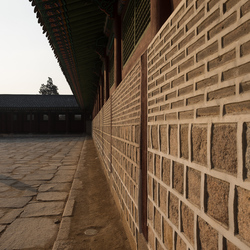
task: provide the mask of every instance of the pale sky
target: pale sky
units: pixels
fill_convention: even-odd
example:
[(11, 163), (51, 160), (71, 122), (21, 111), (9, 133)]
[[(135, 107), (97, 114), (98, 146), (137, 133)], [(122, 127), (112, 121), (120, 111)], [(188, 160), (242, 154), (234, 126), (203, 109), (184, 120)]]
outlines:
[(41, 84), (47, 84), (48, 77), (52, 78), (53, 82), (58, 88), (59, 94), (72, 94), (71, 90), (64, 76), (45, 35), (42, 32), (42, 28), (38, 23), (36, 16), (29, 0), (0, 0), (1, 4), (0, 13), (0, 94), (39, 94), (39, 91)]

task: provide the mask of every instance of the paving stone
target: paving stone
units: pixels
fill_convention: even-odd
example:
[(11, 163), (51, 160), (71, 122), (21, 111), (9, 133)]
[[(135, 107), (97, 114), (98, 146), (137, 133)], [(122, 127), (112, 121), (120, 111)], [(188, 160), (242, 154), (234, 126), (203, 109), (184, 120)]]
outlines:
[(6, 226), (4, 225), (0, 225), (0, 233), (1, 233), (5, 230)]
[(68, 193), (66, 192), (45, 192), (41, 193), (38, 193), (37, 198), (38, 201), (53, 201), (66, 200), (66, 199), (68, 195)]
[(59, 183), (72, 182), (73, 178), (73, 176), (61, 175), (55, 175), (54, 178), (49, 182), (52, 183)]
[(24, 211), (21, 215), (21, 217), (28, 217), (47, 216), (58, 215), (62, 214), (64, 206), (64, 202), (36, 202), (38, 203), (29, 204), (25, 207)]
[(34, 174), (30, 175), (27, 175), (27, 176), (22, 179), (24, 180), (43, 180), (48, 181), (52, 179), (54, 175), (52, 174)]
[(47, 218), (21, 218), (16, 220), (7, 228), (3, 234), (0, 239), (0, 243), (1, 249), (17, 249), (34, 248), (32, 249), (45, 248), (45, 249), (55, 240), (56, 234), (57, 236), (58, 225), (55, 224), (53, 219)]
[(14, 198), (0, 198), (0, 208), (21, 208), (25, 206), (31, 199), (31, 197), (16, 197)]
[(0, 219), (0, 223), (1, 225), (5, 224), (9, 224), (13, 222), (21, 213), (24, 210), (22, 209), (13, 209), (5, 215)]
[(48, 184), (43, 184), (39, 187), (38, 191), (40, 192), (55, 191), (68, 191), (70, 189), (71, 185), (70, 183), (52, 183)]

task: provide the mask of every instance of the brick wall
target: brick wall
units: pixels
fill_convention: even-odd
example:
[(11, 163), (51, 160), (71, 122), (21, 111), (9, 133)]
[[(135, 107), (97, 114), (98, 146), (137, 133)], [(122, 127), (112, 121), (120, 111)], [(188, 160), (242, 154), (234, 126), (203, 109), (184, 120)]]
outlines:
[(242, 0), (182, 0), (176, 9), (158, 33), (148, 48), (148, 203), (149, 249), (250, 249), (250, 110), (250, 5), (250, 1)]
[(93, 138), (100, 155), (103, 157), (103, 161), (107, 171), (112, 189), (119, 203), (121, 209), (135, 243), (138, 241), (139, 223), (139, 216), (138, 212), (139, 204), (139, 189), (140, 167), (140, 131), (141, 109), (141, 64), (139, 60), (118, 87), (105, 104), (93, 121)]

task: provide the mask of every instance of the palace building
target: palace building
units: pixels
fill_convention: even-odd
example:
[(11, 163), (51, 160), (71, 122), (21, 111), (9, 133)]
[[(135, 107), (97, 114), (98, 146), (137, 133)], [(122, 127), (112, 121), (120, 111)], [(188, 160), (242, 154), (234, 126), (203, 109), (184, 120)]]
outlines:
[(250, 87), (250, 0), (68, 0), (30, 0), (39, 23), (81, 108), (82, 112), (92, 116), (92, 135), (115, 200), (118, 207), (128, 236), (134, 249), (185, 249), (250, 249)]

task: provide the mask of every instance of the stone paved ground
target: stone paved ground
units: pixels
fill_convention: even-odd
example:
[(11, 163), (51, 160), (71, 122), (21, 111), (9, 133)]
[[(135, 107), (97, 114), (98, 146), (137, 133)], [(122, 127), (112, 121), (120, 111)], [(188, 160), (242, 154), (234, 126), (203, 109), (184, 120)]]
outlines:
[(55, 240), (57, 235), (62, 216), (80, 155), (84, 139), (83, 137), (24, 137), (16, 138), (12, 137), (6, 138), (1, 137), (0, 140), (0, 249), (52, 249)]

